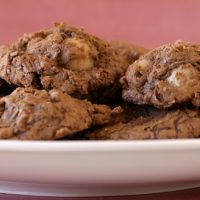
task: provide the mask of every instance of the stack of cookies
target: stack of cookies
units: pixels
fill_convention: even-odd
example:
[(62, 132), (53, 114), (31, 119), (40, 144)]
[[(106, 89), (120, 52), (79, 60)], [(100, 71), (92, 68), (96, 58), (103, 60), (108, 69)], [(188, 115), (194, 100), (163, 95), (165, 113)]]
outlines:
[(52, 29), (23, 35), (16, 43), (0, 46), (0, 139), (42, 140), (67, 139), (142, 139), (187, 138), (200, 137), (200, 119), (199, 115), (200, 95), (200, 45), (195, 45), (179, 41), (172, 45), (166, 45), (151, 51), (141, 47), (117, 41), (107, 41), (87, 33), (82, 29), (67, 26), (61, 23), (56, 23)]

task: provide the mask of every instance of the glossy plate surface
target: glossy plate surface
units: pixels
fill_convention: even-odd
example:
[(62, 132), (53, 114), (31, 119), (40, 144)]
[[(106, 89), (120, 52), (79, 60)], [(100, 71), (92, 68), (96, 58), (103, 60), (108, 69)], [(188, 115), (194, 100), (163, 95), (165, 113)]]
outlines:
[(44, 196), (100, 196), (121, 195), (140, 194), (167, 191), (196, 187), (200, 186), (200, 139), (185, 140), (167, 140), (145, 141), (4, 141), (0, 141), (0, 192), (6, 193), (25, 194)]

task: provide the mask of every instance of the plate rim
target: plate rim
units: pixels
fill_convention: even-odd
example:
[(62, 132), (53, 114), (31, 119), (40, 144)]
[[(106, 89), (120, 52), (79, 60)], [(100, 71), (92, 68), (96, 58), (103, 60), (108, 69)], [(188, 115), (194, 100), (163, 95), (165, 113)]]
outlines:
[(93, 153), (100, 152), (121, 152), (140, 151), (144, 152), (149, 151), (180, 151), (187, 150), (185, 151), (194, 150), (200, 150), (200, 139), (164, 139), (160, 140), (146, 140), (128, 141), (120, 140), (116, 141), (112, 140), (100, 141), (46, 141), (29, 141), (23, 140), (25, 141), (9, 140), (0, 140), (0, 153), (5, 151), (10, 152), (12, 151), (17, 152), (89, 152)]

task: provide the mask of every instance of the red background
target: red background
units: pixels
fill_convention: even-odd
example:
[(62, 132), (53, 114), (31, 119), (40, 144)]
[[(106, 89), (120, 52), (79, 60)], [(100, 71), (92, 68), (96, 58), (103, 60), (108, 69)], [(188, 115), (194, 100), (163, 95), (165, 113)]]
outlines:
[(84, 27), (87, 31), (107, 39), (119, 39), (152, 48), (165, 43), (173, 42), (178, 39), (199, 43), (200, 37), (200, 29), (199, 25), (200, 15), (200, 0), (0, 0), (0, 44), (2, 44), (14, 41), (25, 32), (31, 32), (50, 27), (53, 21), (62, 21), (72, 25)]

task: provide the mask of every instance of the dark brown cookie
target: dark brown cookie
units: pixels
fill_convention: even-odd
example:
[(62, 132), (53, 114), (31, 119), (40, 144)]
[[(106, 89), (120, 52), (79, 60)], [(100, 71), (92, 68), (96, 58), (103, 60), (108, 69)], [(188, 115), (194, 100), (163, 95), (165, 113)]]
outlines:
[(58, 89), (77, 98), (85, 98), (98, 101), (99, 99), (108, 100), (114, 96), (115, 96), (115, 90), (118, 91), (121, 87), (119, 83), (119, 78), (123, 75), (128, 66), (127, 62), (127, 58), (118, 55), (117, 51), (106, 41), (98, 38), (85, 32), (81, 29), (66, 26), (63, 24), (55, 24), (55, 28), (31, 34), (25, 34), (15, 43), (7, 46), (1, 47), (0, 56), (0, 77), (10, 83), (23, 87), (43, 88), (47, 90)]
[(98, 105), (92, 104), (85, 100), (81, 100), (75, 99), (57, 90), (52, 90), (48, 92), (44, 90), (39, 90), (27, 88), (17, 88), (13, 93), (0, 99), (0, 139), (8, 139), (47, 140), (59, 139), (65, 136), (69, 136), (79, 131), (85, 130), (92, 126), (97, 125), (101, 125), (107, 123), (110, 119), (111, 111), (109, 107), (102, 105)]
[(86, 135), (88, 138), (98, 140), (98, 139), (103, 140), (111, 139), (116, 140), (134, 140), (157, 139), (165, 139), (188, 138), (196, 138), (200, 137), (200, 114), (199, 110), (182, 109), (184, 110), (178, 110), (166, 112), (162, 111), (154, 116), (153, 117), (138, 118), (136, 121), (135, 119), (131, 121), (126, 123), (120, 122), (113, 125), (107, 126)]
[(149, 50), (143, 47), (135, 45), (120, 41), (115, 40), (110, 42), (110, 43), (116, 51), (118, 55), (122, 57), (122, 60), (127, 61), (127, 66), (131, 64), (141, 56), (148, 52)]
[[(126, 103), (122, 102), (119, 106), (116, 107), (112, 110), (111, 117), (110, 121), (106, 124), (102, 126), (95, 126), (91, 128), (73, 135), (70, 139), (81, 140), (87, 140), (93, 138), (97, 137), (96, 136), (95, 134), (100, 132), (104, 133), (105, 130), (113, 130), (111, 129), (119, 126), (117, 125), (125, 124), (123, 125), (129, 124), (129, 122), (134, 125), (143, 123), (152, 119), (157, 118), (162, 116), (168, 112), (167, 110), (161, 110), (151, 106), (145, 106), (135, 105), (130, 103)], [(67, 140), (70, 137), (66, 137)]]
[(174, 105), (181, 104), (190, 103), (197, 106), (200, 106), (200, 45), (196, 45), (179, 41), (174, 44), (170, 45), (165, 45), (153, 50), (146, 54), (129, 66), (125, 76), (121, 80), (123, 87), (123, 100), (137, 104), (150, 104), (155, 106), (159, 108), (165, 108), (170, 107)]

